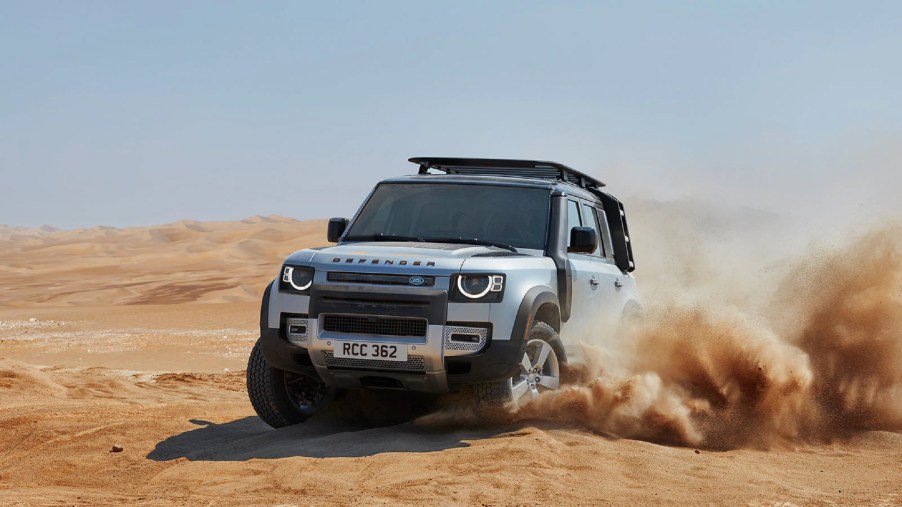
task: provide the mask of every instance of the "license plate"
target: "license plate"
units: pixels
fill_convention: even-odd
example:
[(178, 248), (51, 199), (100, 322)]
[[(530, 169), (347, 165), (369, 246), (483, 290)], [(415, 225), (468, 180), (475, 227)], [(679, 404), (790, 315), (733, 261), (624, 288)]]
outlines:
[(407, 345), (352, 342), (339, 342), (334, 349), (333, 353), (333, 357), (344, 358), (371, 359), (377, 360), (398, 361), (407, 361), (408, 357)]

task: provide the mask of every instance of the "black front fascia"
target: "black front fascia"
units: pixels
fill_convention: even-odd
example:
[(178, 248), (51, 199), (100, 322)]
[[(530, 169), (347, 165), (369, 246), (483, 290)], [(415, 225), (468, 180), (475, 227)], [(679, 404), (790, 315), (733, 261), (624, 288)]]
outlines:
[(445, 289), (426, 289), (418, 288), (415, 292), (399, 293), (397, 288), (372, 286), (356, 286), (320, 285), (314, 284), (311, 290), (308, 314), (311, 319), (317, 319), (320, 314), (347, 314), (393, 316), (415, 318), (425, 318), (430, 325), (444, 325), (446, 320), (448, 295)]
[(526, 340), (496, 340), (491, 342), (487, 348), (477, 354), (469, 356), (445, 357), (445, 366), (449, 385), (453, 390), (465, 385), (487, 382), (494, 382), (509, 379), (518, 373), (525, 350)]
[(569, 321), (572, 293), (572, 274), (569, 259), (567, 255), (567, 238), (569, 234), (567, 227), (567, 201), (566, 196), (559, 192), (553, 192), (551, 202), (551, 214), (549, 226), (549, 235), (547, 244), (546, 255), (554, 261), (557, 273), (557, 288), (561, 318), (563, 322)]

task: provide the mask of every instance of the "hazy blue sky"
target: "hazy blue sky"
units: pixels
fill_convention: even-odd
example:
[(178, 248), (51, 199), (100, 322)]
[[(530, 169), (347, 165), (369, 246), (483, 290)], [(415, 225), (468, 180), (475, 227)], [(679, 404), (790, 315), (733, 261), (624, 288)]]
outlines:
[(3, 0), (0, 11), (0, 224), (64, 226), (155, 224), (180, 219), (232, 219), (274, 213), (301, 218), (350, 215), (377, 179), (413, 171), (406, 158), (416, 155), (455, 155), (552, 159), (563, 162), (606, 180), (614, 193), (659, 198), (689, 197), (811, 215), (840, 205), (864, 216), (902, 211), (902, 2), (627, 2), (255, 2), (56, 2)]

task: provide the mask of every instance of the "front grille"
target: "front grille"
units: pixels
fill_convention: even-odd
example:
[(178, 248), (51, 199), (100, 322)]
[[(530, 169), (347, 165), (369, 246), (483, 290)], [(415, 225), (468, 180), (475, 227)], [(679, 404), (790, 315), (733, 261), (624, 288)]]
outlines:
[(326, 366), (334, 368), (348, 368), (374, 370), (386, 370), (409, 371), (421, 372), (425, 370), (424, 360), (423, 356), (408, 356), (408, 361), (393, 361), (369, 359), (349, 358), (344, 358), (334, 357), (333, 351), (325, 351), (324, 354)]
[(329, 272), (326, 279), (331, 282), (357, 283), (361, 284), (390, 285), (417, 287), (432, 287), (435, 283), (435, 276), (404, 275), (400, 274), (379, 274), (336, 272)]
[[(308, 313), (313, 318), (329, 315), (364, 317), (394, 317), (400, 319), (421, 319), (435, 325), (444, 324), (447, 305), (447, 290), (426, 287), (413, 291), (384, 287), (371, 286), (369, 290), (363, 291), (358, 287), (341, 283), (332, 283), (320, 285), (314, 285), (311, 294)], [(425, 336), (422, 332), (418, 337)]]
[(321, 298), (321, 302), (333, 305), (344, 305), (353, 308), (377, 308), (382, 310), (397, 311), (424, 309), (428, 310), (430, 305), (429, 302), (420, 301), (398, 300), (386, 300), (382, 298), (366, 299), (359, 297), (342, 297), (326, 296)]
[(426, 337), (428, 324), (426, 319), (412, 318), (403, 318), (375, 316), (338, 315), (337, 314), (323, 315), (323, 330), (329, 332), (370, 335)]

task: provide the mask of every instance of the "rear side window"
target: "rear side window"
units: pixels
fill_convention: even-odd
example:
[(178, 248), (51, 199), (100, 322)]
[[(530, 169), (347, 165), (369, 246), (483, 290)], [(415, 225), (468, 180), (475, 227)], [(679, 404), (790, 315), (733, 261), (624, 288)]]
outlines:
[(602, 245), (603, 241), (596, 215), (595, 209), (583, 203), (582, 208), (582, 214), (584, 218), (584, 226), (592, 228), (595, 232), (598, 239), (598, 245), (595, 251), (590, 255), (603, 256)]
[(576, 201), (568, 200), (568, 222), (566, 235), (567, 237), (567, 243), (568, 249), (571, 245), (570, 236), (570, 232), (573, 227), (577, 227), (581, 226), (581, 224), (578, 205)]
[(603, 255), (608, 258), (612, 259), (614, 258), (613, 249), (610, 231), (604, 211), (598, 208), (594, 209), (601, 234), (600, 241), (603, 247)]

